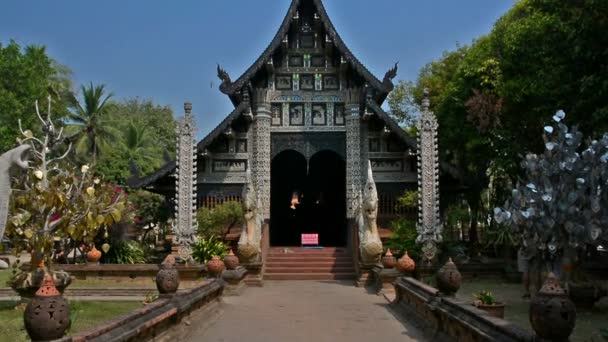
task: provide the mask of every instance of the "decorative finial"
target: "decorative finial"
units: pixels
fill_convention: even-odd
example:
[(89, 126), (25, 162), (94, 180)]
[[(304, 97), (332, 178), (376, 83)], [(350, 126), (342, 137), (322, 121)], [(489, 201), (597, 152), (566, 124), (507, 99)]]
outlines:
[(424, 88), (423, 92), (422, 107), (423, 112), (425, 112), (429, 110), (430, 104), (429, 96), (429, 92), (428, 88)]
[(188, 101), (184, 103), (184, 110), (186, 114), (191, 114), (192, 107), (192, 103)]

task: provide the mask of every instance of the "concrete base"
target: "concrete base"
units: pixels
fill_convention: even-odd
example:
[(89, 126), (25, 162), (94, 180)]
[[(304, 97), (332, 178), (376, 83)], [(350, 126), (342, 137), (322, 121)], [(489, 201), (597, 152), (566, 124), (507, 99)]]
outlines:
[(247, 271), (246, 277), (245, 277), (244, 281), (248, 286), (261, 287), (263, 286), (263, 274), (262, 276), (263, 263), (260, 262), (256, 263), (241, 264)]
[(237, 296), (241, 294), (244, 290), (246, 286), (245, 281), (245, 277), (248, 272), (243, 266), (239, 266), (234, 270), (225, 270), (222, 274), (222, 278), (225, 283), (224, 291), (224, 295), (229, 296)]
[(366, 287), (371, 285), (373, 280), (373, 276), (372, 271), (375, 267), (381, 267), (383, 266), (375, 265), (359, 265), (359, 271), (355, 284), (358, 287)]
[(395, 269), (386, 269), (379, 267), (375, 267), (371, 270), (372, 278), (372, 283), (371, 285), (373, 289), (377, 294), (394, 293), (395, 289), (393, 284), (398, 277), (403, 276), (400, 272)]

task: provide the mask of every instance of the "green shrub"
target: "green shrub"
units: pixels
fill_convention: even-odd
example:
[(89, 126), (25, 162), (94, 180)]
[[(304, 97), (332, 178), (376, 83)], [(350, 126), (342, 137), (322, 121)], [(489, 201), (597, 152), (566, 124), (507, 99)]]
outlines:
[(486, 290), (482, 291), (478, 292), (480, 293), (473, 294), (473, 297), (479, 301), (484, 305), (492, 305), (496, 304), (496, 301), (493, 295), (490, 291)]
[(241, 203), (236, 201), (228, 201), (211, 209), (203, 207), (199, 209), (197, 213), (198, 231), (199, 236), (208, 239), (213, 236), (220, 237), (223, 241), (231, 228), (244, 222), (244, 211)]
[(209, 238), (205, 238), (201, 237), (196, 243), (192, 245), (192, 258), (196, 261), (203, 264), (210, 260), (214, 256), (218, 256), (223, 259), (227, 254), (228, 246), (221, 241), (215, 236), (210, 236)]
[(404, 218), (399, 218), (389, 223), (392, 230), (391, 236), (387, 242), (386, 247), (401, 253), (407, 251), (409, 256), (415, 260), (419, 258), (421, 250), (419, 245), (415, 243), (417, 235), (416, 226), (415, 222)]
[(141, 264), (146, 263), (146, 259), (144, 250), (142, 246), (136, 241), (116, 241), (118, 242), (111, 243), (111, 247), (108, 251), (104, 256), (104, 263), (123, 264)]

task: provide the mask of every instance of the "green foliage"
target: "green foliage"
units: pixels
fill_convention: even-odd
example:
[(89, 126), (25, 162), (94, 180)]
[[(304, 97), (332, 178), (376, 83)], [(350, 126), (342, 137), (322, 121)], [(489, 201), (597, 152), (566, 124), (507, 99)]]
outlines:
[(104, 255), (104, 263), (121, 264), (141, 264), (146, 263), (146, 256), (143, 247), (136, 241), (123, 241), (121, 240), (110, 243), (111, 248)]
[(14, 147), (16, 139), (20, 134), (16, 120), (20, 119), (24, 127), (28, 127), (37, 133), (41, 126), (34, 109), (34, 101), (44, 98), (51, 92), (57, 118), (63, 118), (67, 112), (67, 100), (66, 95), (71, 89), (70, 70), (59, 64), (48, 56), (44, 47), (31, 45), (22, 49), (16, 42), (11, 40), (6, 46), (0, 45), (0, 123), (0, 151), (6, 151)]
[(175, 122), (171, 109), (167, 106), (154, 105), (153, 101), (136, 98), (118, 102), (108, 103), (107, 115), (105, 120), (112, 126), (116, 137), (113, 141), (109, 142), (105, 148), (113, 153), (105, 153), (100, 156), (96, 169), (108, 179), (118, 184), (124, 184), (131, 175), (131, 164), (137, 168), (143, 176), (154, 171), (164, 164), (168, 158), (173, 158), (175, 149)]
[(154, 224), (159, 223), (164, 226), (170, 218), (172, 214), (171, 209), (166, 201), (164, 196), (143, 190), (136, 190), (128, 194), (128, 198), (135, 208), (135, 212), (134, 214), (136, 223), (143, 225), (154, 223)]
[(230, 228), (243, 223), (244, 221), (244, 213), (242, 203), (235, 201), (227, 201), (220, 205), (219, 205), (212, 209), (203, 207), (199, 209), (197, 213), (198, 231), (199, 236), (205, 238), (209, 238), (213, 236), (217, 236), (223, 238), (229, 233)]
[(520, 242), (519, 236), (509, 226), (500, 224), (502, 225), (496, 225), (490, 229), (486, 231), (486, 245), (493, 248), (497, 254), (499, 248), (508, 248), (517, 247)]
[(414, 190), (410, 191), (403, 192), (405, 193), (397, 199), (397, 205), (398, 207), (407, 208), (417, 208), (418, 204), (418, 192)]
[(215, 236), (211, 236), (207, 238), (199, 238), (196, 243), (192, 245), (192, 256), (194, 260), (198, 262), (203, 264), (210, 260), (214, 256), (219, 256), (222, 260), (227, 254), (228, 246), (221, 241)]
[(492, 293), (493, 292), (491, 292), (487, 290), (483, 290), (478, 293), (473, 294), (473, 297), (485, 305), (495, 305), (496, 301)]
[(421, 250), (420, 245), (415, 242), (417, 235), (415, 222), (402, 218), (398, 218), (390, 223), (391, 231), (392, 229), (391, 235), (386, 244), (386, 247), (399, 252), (404, 254), (406, 250), (410, 257), (415, 260), (420, 256)]
[(405, 127), (413, 127), (418, 117), (418, 112), (421, 110), (416, 102), (414, 94), (415, 86), (413, 82), (400, 80), (388, 97), (388, 104), (391, 116), (398, 122)]

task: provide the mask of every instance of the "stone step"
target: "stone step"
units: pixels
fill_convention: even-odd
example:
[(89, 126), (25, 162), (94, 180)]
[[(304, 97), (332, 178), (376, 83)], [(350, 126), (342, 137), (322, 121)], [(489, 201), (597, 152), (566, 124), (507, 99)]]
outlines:
[(289, 267), (266, 267), (266, 274), (289, 273), (330, 273), (334, 274), (345, 273), (355, 273), (354, 267), (349, 267)]
[(330, 252), (343, 253), (350, 253), (350, 249), (342, 247), (334, 247), (314, 248), (292, 247), (272, 247), (268, 249), (269, 253), (277, 252), (282, 253), (297, 253), (301, 252), (310, 253)]
[(267, 273), (263, 276), (265, 280), (353, 280), (356, 276), (354, 272), (350, 273), (351, 272), (347, 273)]
[(335, 261), (324, 262), (294, 261), (289, 261), (267, 262), (265, 267), (292, 267), (296, 268), (297, 267), (353, 267), (352, 259), (348, 261), (341, 262)]
[(299, 262), (303, 263), (310, 262), (344, 262), (344, 263), (348, 262), (352, 263), (354, 259), (350, 258), (338, 257), (340, 258), (325, 256), (308, 256), (304, 257), (295, 255), (293, 256), (280, 256), (270, 257), (266, 258), (266, 264), (269, 264), (277, 262)]

